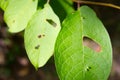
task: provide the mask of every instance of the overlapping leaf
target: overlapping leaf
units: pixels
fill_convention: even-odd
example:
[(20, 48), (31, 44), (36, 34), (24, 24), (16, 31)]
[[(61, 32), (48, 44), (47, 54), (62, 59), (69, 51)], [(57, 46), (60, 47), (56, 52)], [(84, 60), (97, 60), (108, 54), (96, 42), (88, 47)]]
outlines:
[[(55, 13), (57, 14), (61, 21), (63, 21), (66, 16), (67, 15), (73, 12), (74, 10), (73, 5), (73, 1), (71, 0), (50, 0), (50, 4), (52, 7)], [(40, 9), (43, 8), (44, 4), (48, 1), (46, 0), (39, 0), (38, 8)]]
[[(62, 24), (62, 28), (59, 34), (56, 42), (55, 51), (55, 62), (58, 74), (59, 74), (60, 80), (107, 80), (108, 77), (111, 69), (112, 61), (112, 50), (110, 41), (109, 36), (103, 25), (99, 19), (97, 17), (93, 10), (86, 6), (83, 6), (77, 11), (68, 16), (63, 22)], [(93, 43), (88, 45), (89, 42), (88, 41), (94, 42)], [(91, 45), (93, 45), (95, 48), (92, 48)], [(87, 41), (86, 42), (86, 37), (89, 40)]]
[(67, 15), (73, 12), (74, 10), (73, 5), (73, 1), (71, 0), (51, 0), (50, 3), (55, 12), (59, 17), (62, 22), (66, 16)]
[(25, 37), (24, 35), (25, 41), (25, 47), (27, 51), (28, 56), (30, 60), (35, 67), (35, 68), (42, 67), (48, 60), (52, 55), (54, 52), (54, 46), (56, 39), (57, 36), (59, 32), (60, 28), (60, 23), (59, 19), (53, 11), (49, 5), (50, 4), (46, 4), (44, 8), (42, 10), (38, 10), (34, 15), (30, 21), (28, 25), (28, 27), (26, 27), (25, 32)]
[(73, 5), (73, 1), (71, 0), (58, 0), (58, 2), (62, 5), (65, 10), (67, 14), (69, 14), (73, 11), (74, 11)]
[(5, 12), (5, 10), (7, 7), (10, 1), (11, 0), (0, 0), (0, 6)]
[[(28, 23), (28, 22), (33, 14), (36, 12), (38, 0), (10, 0), (9, 4), (6, 9), (4, 7), (5, 11), (4, 17), (6, 24), (7, 22), (8, 28), (9, 26), (9, 31), (12, 32), (18, 32), (24, 30)], [(5, 2), (7, 0), (1, 0)], [(6, 5), (4, 4), (6, 7), (7, 3), (6, 2)]]

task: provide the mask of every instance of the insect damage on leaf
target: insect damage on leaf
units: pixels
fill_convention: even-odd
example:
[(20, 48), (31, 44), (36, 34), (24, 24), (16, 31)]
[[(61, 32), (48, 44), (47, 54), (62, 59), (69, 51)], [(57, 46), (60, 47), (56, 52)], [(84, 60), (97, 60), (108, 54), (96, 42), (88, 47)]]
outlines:
[(1, 8), (5, 11), (4, 15), (4, 19), (9, 28), (9, 31), (15, 33), (19, 32), (25, 29), (29, 21), (32, 16), (36, 11), (37, 10), (37, 6), (38, 0), (5, 0), (7, 1), (3, 0), (2, 1), (1, 3), (0, 1), (1, 6), (2, 4)]
[(13, 20), (13, 23), (15, 23), (15, 20)]
[(45, 34), (41, 35), (38, 35), (38, 39), (39, 38), (45, 37)]
[[(110, 39), (108, 34), (102, 23), (98, 18), (95, 13), (92, 9), (86, 6), (83, 6), (75, 12), (66, 17), (62, 24), (62, 28), (58, 36), (55, 47), (55, 55), (54, 53), (56, 69), (60, 78), (60, 80), (107, 80), (108, 77), (110, 73), (112, 65), (112, 49)], [(101, 63), (103, 64), (100, 64)]]
[(49, 4), (45, 4), (44, 8), (42, 9), (38, 9), (38, 11), (36, 11), (36, 12), (32, 17), (32, 18), (29, 23), (28, 27), (25, 28), (25, 36), (24, 34), (25, 40), (25, 47), (29, 58), (31, 62), (34, 66), (36, 69), (40, 67), (43, 67), (47, 62), (53, 54), (55, 42), (58, 34), (61, 28), (60, 25), (60, 21), (56, 14), (53, 11), (50, 5)]
[(86, 69), (86, 71), (90, 71), (92, 69), (89, 65)]
[(36, 45), (38, 46), (35, 46), (35, 49), (39, 49), (40, 45)]
[(91, 39), (87, 37), (84, 37), (83, 40), (83, 45), (88, 47), (95, 51), (96, 52), (100, 52), (101, 50), (101, 46), (97, 43)]
[(52, 19), (46, 19), (46, 21), (54, 27), (58, 26), (57, 25)]

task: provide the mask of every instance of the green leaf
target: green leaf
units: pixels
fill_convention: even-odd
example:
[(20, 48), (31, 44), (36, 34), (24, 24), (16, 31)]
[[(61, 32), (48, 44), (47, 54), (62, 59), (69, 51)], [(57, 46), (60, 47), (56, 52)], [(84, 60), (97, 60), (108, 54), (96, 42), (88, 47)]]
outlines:
[(77, 11), (68, 16), (63, 22), (62, 24), (62, 28), (58, 36), (55, 47), (55, 63), (58, 74), (60, 78), (60, 80), (107, 80), (108, 77), (110, 73), (112, 62), (112, 49), (110, 39), (108, 34), (106, 30), (101, 22), (97, 17), (93, 10), (86, 6), (83, 6)]
[(43, 9), (44, 8), (44, 4), (48, 1), (46, 0), (38, 0), (38, 9)]
[[(73, 12), (74, 10), (73, 1), (71, 0), (50, 0), (50, 4), (52, 7), (52, 8), (56, 14), (57, 14), (61, 21), (63, 21), (66, 16), (67, 15)], [(39, 1), (38, 6), (39, 7), (37, 8), (42, 9), (44, 5), (47, 1), (48, 0), (39, 0), (38, 3)]]
[(66, 16), (67, 15), (73, 12), (74, 10), (73, 5), (73, 1), (71, 0), (51, 0), (50, 3), (52, 7), (55, 12), (59, 17), (62, 22)]
[(11, 0), (0, 0), (0, 5), (1, 9), (5, 11), (10, 1)]
[(67, 14), (69, 14), (74, 11), (73, 5), (73, 1), (71, 0), (58, 0), (58, 1), (63, 7)]
[(60, 30), (60, 23), (59, 19), (53, 11), (49, 5), (50, 4), (46, 4), (42, 10), (38, 10), (34, 15), (30, 21), (28, 25), (28, 27), (26, 27), (25, 32), (25, 36), (24, 34), (25, 40), (25, 47), (29, 58), (31, 62), (35, 67), (37, 69), (39, 67), (41, 67), (45, 65), (49, 58), (53, 55), (54, 51), (54, 45), (58, 34)]
[(36, 12), (38, 0), (10, 0), (10, 2), (5, 11), (4, 17), (5, 21), (7, 24), (9, 28), (9, 31), (12, 32), (18, 32), (24, 30), (28, 23), (28, 22), (33, 14)]

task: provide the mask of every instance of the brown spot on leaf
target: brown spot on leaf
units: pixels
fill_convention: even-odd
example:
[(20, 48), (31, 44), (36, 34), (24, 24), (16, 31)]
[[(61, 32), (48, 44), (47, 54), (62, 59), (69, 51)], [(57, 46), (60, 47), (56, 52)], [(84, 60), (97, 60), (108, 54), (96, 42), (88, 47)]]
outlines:
[(35, 46), (35, 49), (39, 49), (40, 45), (36, 45), (38, 46)]
[(41, 38), (43, 36), (39, 35), (38, 34), (38, 38)]
[(95, 51), (96, 52), (100, 52), (101, 50), (101, 46), (97, 43), (91, 39), (87, 37), (84, 37), (83, 40), (83, 45), (88, 47)]
[(11, 21), (14, 23), (15, 23), (15, 20)]
[(39, 38), (45, 37), (45, 34), (41, 35), (38, 35), (38, 39)]
[(46, 19), (46, 21), (54, 27), (58, 26), (57, 25), (52, 19)]
[(42, 36), (45, 37), (44, 33)]

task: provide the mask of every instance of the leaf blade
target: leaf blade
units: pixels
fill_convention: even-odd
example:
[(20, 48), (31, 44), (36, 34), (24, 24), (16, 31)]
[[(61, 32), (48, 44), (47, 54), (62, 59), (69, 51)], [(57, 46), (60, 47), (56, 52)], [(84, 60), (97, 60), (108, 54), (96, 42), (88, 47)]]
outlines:
[[(86, 6), (84, 6), (74, 13), (70, 15), (64, 20), (62, 24), (62, 28), (59, 34), (56, 42), (55, 53), (55, 62), (58, 74), (59, 74), (60, 80), (105, 80), (108, 78), (110, 71), (112, 63), (112, 49), (110, 41), (109, 36), (103, 25), (99, 19), (96, 16), (92, 9), (91, 9)], [(96, 51), (90, 49), (90, 48), (83, 45), (83, 38), (86, 37), (90, 38), (94, 41), (99, 44), (101, 48), (100, 52), (96, 52)], [(98, 64), (101, 63), (103, 64)]]
[(1, 9), (5, 11), (10, 1), (11, 0), (0, 0), (0, 5)]
[[(44, 8), (42, 10), (38, 10), (33, 17), (28, 26), (25, 30), (25, 47), (29, 58), (32, 63), (35, 67), (36, 68), (44, 66), (48, 60), (53, 54), (54, 50), (54, 46), (57, 35), (59, 33), (60, 27), (60, 23), (59, 19), (55, 14), (49, 5), (50, 4), (46, 4)], [(55, 24), (56, 22), (56, 26), (54, 27), (55, 26), (51, 24), (46, 20), (48, 19), (54, 21)]]
[(7, 24), (9, 28), (10, 33), (11, 32), (15, 32), (13, 33), (19, 32), (23, 30), (24, 30), (28, 23), (28, 22), (33, 14), (36, 12), (38, 0), (20, 0), (18, 1), (14, 0), (10, 0), (10, 2), (5, 11), (4, 18), (4, 19)]

